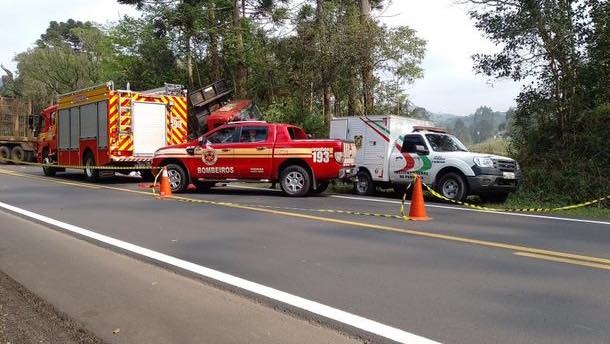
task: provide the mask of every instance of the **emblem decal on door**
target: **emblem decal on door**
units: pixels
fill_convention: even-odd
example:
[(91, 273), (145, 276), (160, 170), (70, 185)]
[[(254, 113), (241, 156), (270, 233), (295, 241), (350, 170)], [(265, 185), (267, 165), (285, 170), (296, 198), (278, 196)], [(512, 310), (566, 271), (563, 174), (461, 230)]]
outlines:
[(202, 160), (206, 165), (210, 166), (214, 165), (217, 161), (218, 157), (215, 150), (210, 148), (207, 148), (203, 150), (202, 155)]

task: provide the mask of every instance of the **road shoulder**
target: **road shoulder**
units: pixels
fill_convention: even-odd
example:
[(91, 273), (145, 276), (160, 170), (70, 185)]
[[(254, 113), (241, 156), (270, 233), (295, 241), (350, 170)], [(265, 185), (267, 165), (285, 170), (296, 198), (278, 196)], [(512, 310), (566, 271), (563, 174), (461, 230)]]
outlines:
[(210, 342), (219, 343), (250, 343), (254, 342), (275, 343), (357, 343), (361, 342), (330, 329), (277, 311), (248, 299), (103, 248), (0, 211), (0, 222), (7, 225), (0, 227), (0, 269), (16, 281), (72, 318), (103, 340), (112, 343), (165, 343), (169, 342), (192, 343)]

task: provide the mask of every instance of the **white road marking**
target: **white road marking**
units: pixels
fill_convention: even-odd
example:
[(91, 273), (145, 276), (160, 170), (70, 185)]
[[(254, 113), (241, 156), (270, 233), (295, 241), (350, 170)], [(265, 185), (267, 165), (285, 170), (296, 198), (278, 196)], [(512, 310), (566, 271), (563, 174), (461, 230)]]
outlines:
[(294, 295), (254, 282), (180, 259), (133, 244), (101, 234), (42, 215), (1, 202), (0, 207), (10, 211), (36, 220), (83, 236), (160, 262), (192, 272), (200, 275), (283, 303), (359, 329), (400, 343), (425, 344), (439, 343), (423, 337), (338, 309)]
[[(510, 212), (490, 211), (454, 206), (448, 206), (432, 204), (427, 203), (426, 207), (447, 209), (454, 210), (476, 212), (512, 216), (516, 216), (545, 219), (565, 221), (588, 223), (607, 225), (610, 225), (610, 222), (591, 220), (571, 218), (558, 217), (542, 215), (528, 214)], [(398, 204), (402, 203), (400, 201), (353, 196), (347, 196), (335, 194), (327, 194), (328, 197), (373, 202), (381, 203)], [(240, 185), (230, 185), (229, 183), (228, 187), (258, 190), (264, 190), (268, 191), (273, 189), (262, 188)], [(405, 204), (410, 204), (410, 202), (406, 200)], [(276, 192), (280, 190), (272, 190)]]

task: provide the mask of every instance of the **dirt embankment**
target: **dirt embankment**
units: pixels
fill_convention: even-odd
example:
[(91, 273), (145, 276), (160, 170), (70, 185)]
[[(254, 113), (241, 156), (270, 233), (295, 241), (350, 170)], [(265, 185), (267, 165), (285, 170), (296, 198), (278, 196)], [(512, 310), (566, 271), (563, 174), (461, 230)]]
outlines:
[(104, 342), (85, 329), (76, 322), (57, 310), (49, 304), (23, 287), (7, 275), (0, 271), (0, 344), (60, 343), (71, 344), (103, 344)]

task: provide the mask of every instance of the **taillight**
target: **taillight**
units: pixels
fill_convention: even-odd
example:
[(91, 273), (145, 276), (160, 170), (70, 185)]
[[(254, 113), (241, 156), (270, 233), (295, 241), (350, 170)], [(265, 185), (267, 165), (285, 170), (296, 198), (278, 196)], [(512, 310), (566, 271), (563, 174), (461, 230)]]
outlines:
[(334, 152), (334, 157), (336, 161), (336, 162), (342, 164), (344, 160), (344, 153), (342, 152)]

